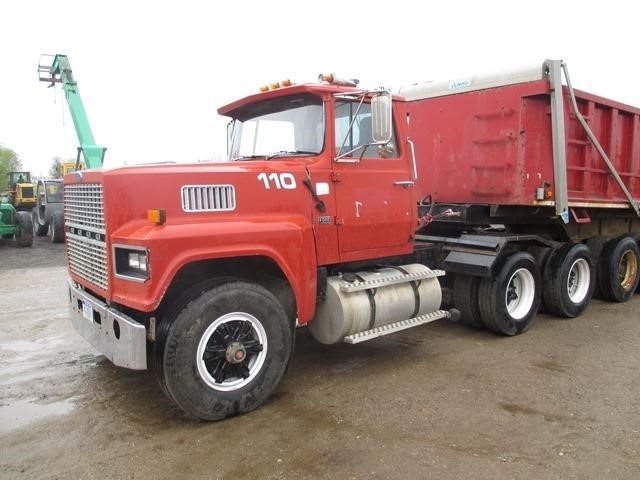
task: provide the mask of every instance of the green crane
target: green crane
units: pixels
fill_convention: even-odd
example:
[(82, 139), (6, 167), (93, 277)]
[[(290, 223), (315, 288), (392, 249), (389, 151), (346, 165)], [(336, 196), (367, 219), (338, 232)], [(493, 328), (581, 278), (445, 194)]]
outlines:
[[(87, 168), (100, 168), (103, 163), (106, 147), (96, 145), (93, 135), (79, 92), (77, 83), (75, 79), (67, 56), (62, 54), (54, 55), (42, 55), (38, 66), (39, 80), (49, 82), (51, 87), (60, 82), (63, 88), (76, 132), (80, 145), (78, 149), (78, 155), (76, 163), (76, 169), (80, 168), (81, 152)], [(53, 59), (50, 64), (42, 62), (44, 57)]]

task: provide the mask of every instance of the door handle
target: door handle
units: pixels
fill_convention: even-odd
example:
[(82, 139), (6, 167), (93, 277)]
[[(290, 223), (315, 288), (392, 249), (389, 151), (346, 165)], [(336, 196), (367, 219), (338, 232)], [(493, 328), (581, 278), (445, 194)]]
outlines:
[(408, 181), (397, 181), (393, 183), (396, 185), (403, 186), (403, 187), (407, 188), (410, 186), (416, 185), (415, 184), (415, 182), (411, 180), (406, 180)]

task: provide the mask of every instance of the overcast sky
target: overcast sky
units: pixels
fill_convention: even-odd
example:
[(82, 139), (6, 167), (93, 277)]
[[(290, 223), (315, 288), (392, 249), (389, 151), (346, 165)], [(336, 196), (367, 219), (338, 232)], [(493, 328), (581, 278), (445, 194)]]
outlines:
[(108, 147), (106, 166), (155, 161), (194, 161), (224, 158), (226, 119), (218, 116), (216, 108), (257, 91), (260, 85), (287, 78), (299, 83), (315, 80), (320, 71), (361, 79), (363, 85), (397, 87), (418, 81), (453, 78), (472, 73), (506, 70), (552, 58), (565, 58), (575, 87), (640, 107), (640, 60), (638, 56), (638, 1), (453, 1), (447, 2), (405, 1), (326, 1), (318, 2), (254, 1), (104, 2), (59, 0), (51, 1), (4, 1), (0, 3), (0, 144), (16, 150), (28, 170), (45, 174), (53, 156), (74, 157), (78, 141), (60, 88), (48, 88), (37, 80), (36, 69), (40, 52), (68, 54), (98, 144)]

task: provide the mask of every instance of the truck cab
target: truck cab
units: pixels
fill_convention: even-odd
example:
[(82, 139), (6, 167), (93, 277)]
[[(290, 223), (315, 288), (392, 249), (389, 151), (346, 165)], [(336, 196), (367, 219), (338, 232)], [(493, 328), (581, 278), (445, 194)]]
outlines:
[[(281, 378), (291, 355), (295, 327), (313, 322), (312, 334), (322, 343), (355, 342), (447, 316), (440, 308), (441, 293), (437, 277), (445, 273), (417, 264), (397, 264), (413, 251), (413, 234), (417, 222), (415, 161), (407, 134), (403, 102), (384, 90), (369, 91), (327, 82), (269, 89), (220, 108), (218, 113), (231, 118), (228, 129), (228, 163), (136, 166), (104, 171), (89, 169), (64, 176), (66, 241), (69, 260), (71, 307), (75, 329), (118, 366), (154, 370), (162, 386), (182, 409), (201, 419), (219, 419), (260, 405)], [(166, 356), (177, 347), (180, 359)]]
[[(329, 264), (401, 254), (411, 251), (416, 214), (410, 155), (403, 124), (392, 125), (391, 113), (393, 108), (396, 118), (401, 118), (402, 102), (395, 102), (391, 108), (391, 96), (385, 92), (368, 93), (354, 88), (329, 85), (302, 85), (273, 90), (252, 96), (219, 109), (219, 113), (232, 118), (229, 128), (229, 160), (258, 167), (261, 187), (268, 195), (280, 190), (284, 194), (298, 186), (307, 193), (318, 197), (309, 219), (314, 231), (318, 265)], [(380, 115), (385, 115), (386, 131), (378, 132), (378, 138), (373, 139), (371, 98), (386, 102), (385, 108), (378, 108), (377, 124), (381, 122)], [(263, 173), (263, 169), (275, 169), (284, 164), (292, 171), (283, 173)], [(287, 183), (288, 173), (295, 181)]]

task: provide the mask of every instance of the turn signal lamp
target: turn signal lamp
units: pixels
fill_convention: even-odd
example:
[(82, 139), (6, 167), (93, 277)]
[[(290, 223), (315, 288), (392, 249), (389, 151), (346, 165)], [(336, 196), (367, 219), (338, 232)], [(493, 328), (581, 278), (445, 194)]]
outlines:
[(147, 217), (149, 221), (156, 224), (157, 225), (161, 225), (165, 223), (166, 221), (166, 215), (164, 210), (162, 209), (152, 209), (147, 211)]
[(547, 198), (552, 198), (553, 194), (554, 193), (550, 190), (547, 190), (546, 193)]

